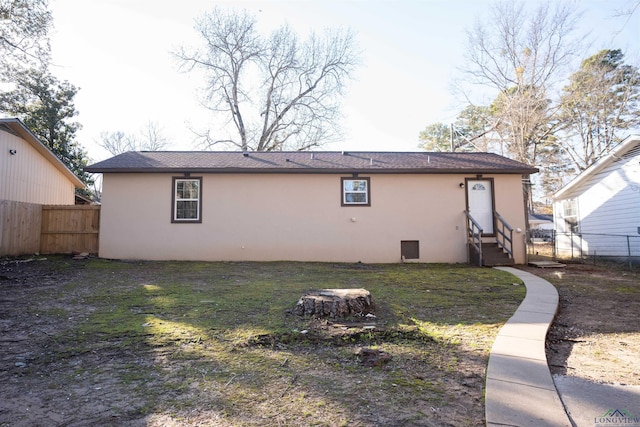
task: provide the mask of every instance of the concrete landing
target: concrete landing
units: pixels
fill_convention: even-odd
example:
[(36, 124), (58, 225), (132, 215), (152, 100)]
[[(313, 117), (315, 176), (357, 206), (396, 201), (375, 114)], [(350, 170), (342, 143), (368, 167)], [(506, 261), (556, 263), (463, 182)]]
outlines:
[(558, 263), (560, 262), (550, 261), (531, 261), (527, 264), (540, 268), (562, 268), (566, 267), (566, 264)]
[(491, 350), (486, 377), (485, 412), (487, 426), (550, 427), (572, 426), (560, 399), (547, 365), (545, 350), (546, 333), (555, 315), (558, 304), (558, 294), (555, 288), (547, 281), (529, 273), (510, 267), (495, 267), (517, 276), (524, 282), (527, 291), (526, 296), (514, 314), (500, 330)]

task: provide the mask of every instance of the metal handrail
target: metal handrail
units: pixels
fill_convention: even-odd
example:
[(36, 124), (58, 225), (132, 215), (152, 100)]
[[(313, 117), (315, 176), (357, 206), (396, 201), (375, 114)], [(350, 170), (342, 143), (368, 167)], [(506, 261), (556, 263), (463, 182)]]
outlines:
[[(513, 259), (513, 230), (514, 230), (498, 212), (494, 211), (494, 215), (498, 223), (498, 226), (496, 239), (499, 246)], [(508, 232), (508, 236), (505, 230), (505, 228)]]
[[(483, 228), (479, 224), (470, 214), (466, 209), (464, 213), (467, 219), (466, 223), (467, 233), (467, 242), (477, 250), (478, 256), (478, 266), (483, 266), (482, 239)], [(468, 257), (470, 261), (470, 256), (468, 253)]]

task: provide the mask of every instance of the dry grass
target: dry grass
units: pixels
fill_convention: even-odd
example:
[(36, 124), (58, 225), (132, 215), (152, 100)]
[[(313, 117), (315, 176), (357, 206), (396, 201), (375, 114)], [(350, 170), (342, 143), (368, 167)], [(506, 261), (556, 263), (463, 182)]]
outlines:
[[(383, 265), (291, 263), (192, 263), (158, 262), (131, 263), (97, 260), (72, 263), (64, 258), (26, 263), (5, 263), (0, 273), (4, 303), (2, 312), (16, 340), (1, 347), (4, 363), (22, 362), (3, 378), (2, 392), (6, 399), (0, 417), (1, 425), (49, 424), (59, 418), (71, 425), (182, 425), (249, 426), (253, 425), (396, 426), (484, 426), (484, 373), (490, 347), (500, 326), (510, 317), (524, 296), (524, 291), (507, 272), (456, 265)], [(303, 291), (316, 288), (362, 288), (370, 290), (376, 305), (376, 319), (355, 318), (337, 322), (295, 317), (290, 312)], [(382, 350), (391, 356), (391, 362), (375, 368), (361, 366), (357, 353), (363, 347)], [(375, 329), (363, 329), (364, 320)]]
[(640, 313), (640, 271), (637, 267), (630, 269), (627, 263), (616, 263), (600, 261), (597, 265), (590, 264), (568, 263), (565, 268), (555, 269), (543, 269), (527, 268), (530, 272), (548, 280), (557, 288), (560, 298), (560, 303), (557, 315), (550, 329), (547, 339), (547, 357), (553, 374), (576, 376), (597, 382), (640, 385), (640, 374), (637, 368), (637, 363), (640, 358), (640, 331), (637, 320)]

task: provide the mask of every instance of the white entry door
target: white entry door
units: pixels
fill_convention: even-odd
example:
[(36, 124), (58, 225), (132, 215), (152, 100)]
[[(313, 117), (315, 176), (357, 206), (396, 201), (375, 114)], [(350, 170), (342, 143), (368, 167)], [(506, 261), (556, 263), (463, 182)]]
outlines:
[(466, 186), (467, 190), (467, 208), (470, 214), (483, 229), (483, 234), (494, 235), (494, 214), (492, 180), (487, 180), (479, 179), (477, 180), (467, 180)]

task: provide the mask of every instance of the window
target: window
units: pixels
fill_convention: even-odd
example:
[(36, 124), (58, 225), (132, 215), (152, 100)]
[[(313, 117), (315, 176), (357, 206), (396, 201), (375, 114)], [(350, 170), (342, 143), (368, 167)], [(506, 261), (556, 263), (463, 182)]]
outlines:
[(179, 223), (198, 223), (202, 222), (201, 217), (201, 196), (202, 178), (181, 178), (173, 177), (173, 205), (172, 222)]
[(570, 199), (568, 200), (564, 200), (563, 203), (563, 212), (564, 212), (563, 216), (566, 217), (573, 217), (577, 216), (577, 204), (575, 199)]
[(359, 178), (355, 179), (349, 178), (341, 178), (342, 192), (342, 206), (370, 206), (370, 178)]
[(562, 231), (575, 233), (579, 232), (578, 222), (577, 207), (577, 203), (576, 199), (570, 199), (562, 201), (562, 211), (561, 213), (564, 220), (564, 230)]
[(485, 185), (484, 185), (481, 183), (476, 183), (472, 188), (472, 190), (483, 191), (487, 190), (486, 189)]

